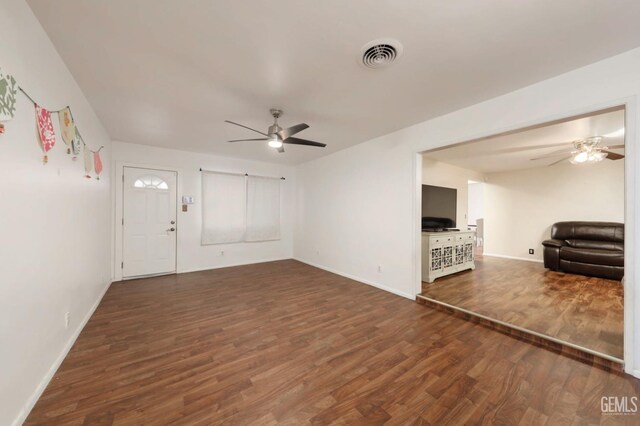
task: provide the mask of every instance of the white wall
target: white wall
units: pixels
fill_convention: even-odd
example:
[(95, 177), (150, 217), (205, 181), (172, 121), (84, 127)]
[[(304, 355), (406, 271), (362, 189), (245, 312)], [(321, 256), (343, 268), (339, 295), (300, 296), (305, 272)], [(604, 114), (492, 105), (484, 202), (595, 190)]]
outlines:
[[(549, 167), (488, 174), (485, 189), (485, 200), (487, 207), (485, 213), (485, 237), (484, 253), (543, 261), (541, 241), (550, 238), (550, 227), (554, 222), (578, 220), (624, 222), (624, 160), (613, 161), (605, 160), (603, 162), (589, 165), (572, 165), (568, 161)], [(534, 255), (528, 255), (528, 248), (534, 248)]]
[(482, 181), (483, 177), (482, 173), (462, 168), (428, 158), (428, 156), (423, 156), (422, 183), (430, 185), (457, 189), (457, 198), (456, 227), (460, 229), (466, 229), (468, 224), (468, 215), (469, 187), (468, 180)]
[[(114, 188), (121, 188), (122, 164), (163, 168), (178, 171), (178, 198), (180, 203), (183, 195), (194, 196), (195, 204), (188, 206), (188, 212), (182, 212), (179, 204), (177, 231), (178, 246), (177, 267), (178, 272), (184, 272), (289, 258), (293, 257), (293, 236), (295, 207), (295, 190), (296, 180), (294, 167), (176, 150), (119, 142), (113, 142)], [(281, 239), (277, 241), (225, 244), (201, 246), (201, 237), (202, 206), (201, 201), (201, 176), (199, 169), (281, 177), (287, 178), (282, 184), (281, 201)], [(121, 254), (120, 227), (115, 226), (114, 276), (118, 279)]]
[(477, 220), (484, 218), (484, 183), (480, 182), (468, 184), (468, 224), (475, 225)]
[[(438, 147), (457, 143), (597, 109), (626, 101), (630, 101), (627, 120), (627, 161), (637, 162), (635, 124), (638, 119), (637, 96), (640, 92), (640, 48), (628, 52), (493, 99), (395, 132), (301, 165), (298, 170), (298, 209), (295, 245), (295, 256), (302, 260), (379, 286), (409, 297), (414, 296), (419, 284), (418, 217), (419, 156), (415, 153)], [(634, 359), (626, 352), (627, 370), (640, 365), (640, 333), (626, 335), (625, 349), (636, 348)], [(625, 303), (640, 305), (635, 289), (635, 268), (640, 265), (627, 265)], [(640, 193), (628, 197), (627, 214), (638, 220), (640, 208)], [(639, 238), (626, 248), (629, 259), (637, 259), (636, 252), (640, 247)], [(640, 310), (624, 321), (632, 331), (634, 324), (640, 324)], [(635, 234), (634, 222), (626, 220), (626, 235)], [(637, 182), (636, 170), (629, 168), (627, 178)], [(376, 265), (382, 265), (381, 273), (377, 271)]]
[[(5, 123), (6, 131), (0, 138), (0, 272), (0, 424), (6, 425), (23, 420), (75, 338), (87, 316), (91, 313), (110, 281), (110, 183), (109, 170), (110, 140), (85, 98), (27, 4), (21, 0), (0, 0), (0, 66), (3, 72), (13, 74), (20, 85), (45, 107), (55, 109), (70, 105), (77, 123), (87, 143), (94, 147), (105, 145), (102, 153), (105, 169), (101, 180), (85, 179), (82, 161), (72, 162), (59, 138), (49, 155), (49, 163), (44, 165), (35, 130), (34, 106), (19, 92), (16, 118)], [(70, 315), (70, 328), (65, 328), (64, 315), (68, 311)], [(57, 130), (57, 116), (53, 118)]]

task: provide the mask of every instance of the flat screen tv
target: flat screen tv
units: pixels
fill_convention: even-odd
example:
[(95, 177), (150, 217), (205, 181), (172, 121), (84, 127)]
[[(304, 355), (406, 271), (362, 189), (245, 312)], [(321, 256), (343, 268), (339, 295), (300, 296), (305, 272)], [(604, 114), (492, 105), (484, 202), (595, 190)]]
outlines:
[(457, 199), (457, 190), (454, 188), (450, 188), (427, 185), (422, 185), (422, 230), (442, 230), (456, 227)]

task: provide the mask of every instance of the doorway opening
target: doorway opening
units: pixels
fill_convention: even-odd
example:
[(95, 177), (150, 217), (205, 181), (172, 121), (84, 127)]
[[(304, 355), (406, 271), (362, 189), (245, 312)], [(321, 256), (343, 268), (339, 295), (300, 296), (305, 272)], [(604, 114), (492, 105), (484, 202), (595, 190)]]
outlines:
[[(447, 188), (457, 192), (457, 211), (448, 218), (454, 221), (453, 226), (434, 227), (432, 221), (423, 221), (421, 238), (422, 284), (419, 300), (506, 328), (534, 336), (565, 348), (622, 366), (624, 356), (624, 286), (625, 264), (625, 224), (625, 107), (621, 106), (437, 149), (422, 153), (422, 185)], [(473, 241), (473, 250), (467, 251), (467, 240)]]

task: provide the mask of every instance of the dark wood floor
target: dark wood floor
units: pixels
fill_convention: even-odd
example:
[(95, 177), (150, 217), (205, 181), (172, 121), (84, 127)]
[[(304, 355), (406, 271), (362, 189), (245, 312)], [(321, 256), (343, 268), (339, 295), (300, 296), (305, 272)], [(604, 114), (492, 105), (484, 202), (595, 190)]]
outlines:
[(549, 271), (540, 263), (485, 256), (476, 257), (476, 269), (437, 279), (431, 284), (423, 283), (423, 296), (550, 336), (622, 359), (623, 355), (623, 286), (617, 281)]
[(617, 417), (601, 416), (601, 396), (639, 395), (639, 380), (612, 374), (385, 292), (294, 261), (283, 261), (113, 284), (27, 420), (27, 424), (283, 424), (510, 424), (639, 423), (636, 416)]

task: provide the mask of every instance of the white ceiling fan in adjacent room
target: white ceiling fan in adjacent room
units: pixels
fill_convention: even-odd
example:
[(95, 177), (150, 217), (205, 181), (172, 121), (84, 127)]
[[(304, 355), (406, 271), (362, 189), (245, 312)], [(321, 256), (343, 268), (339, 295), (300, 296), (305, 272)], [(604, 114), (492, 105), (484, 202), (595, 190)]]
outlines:
[(599, 162), (605, 159), (614, 160), (624, 159), (624, 155), (611, 151), (615, 149), (624, 149), (624, 145), (601, 146), (601, 143), (605, 138), (622, 136), (614, 132), (615, 134), (600, 136), (594, 136), (569, 142), (566, 144), (572, 144), (574, 148), (565, 149), (530, 159), (533, 161), (559, 157), (563, 157), (548, 165), (551, 166), (567, 160), (573, 164), (590, 164)]
[(276, 149), (280, 153), (284, 153), (284, 148), (283, 144), (290, 144), (310, 146), (320, 147), (325, 148), (326, 144), (308, 140), (293, 137), (295, 134), (308, 128), (308, 124), (301, 123), (288, 128), (283, 128), (278, 125), (278, 119), (284, 112), (279, 109), (271, 109), (270, 112), (274, 119), (274, 124), (268, 127), (267, 134), (238, 123), (226, 120), (227, 123), (242, 127), (265, 136), (264, 138), (244, 139), (231, 140), (227, 142), (260, 141), (268, 141), (269, 146)]

